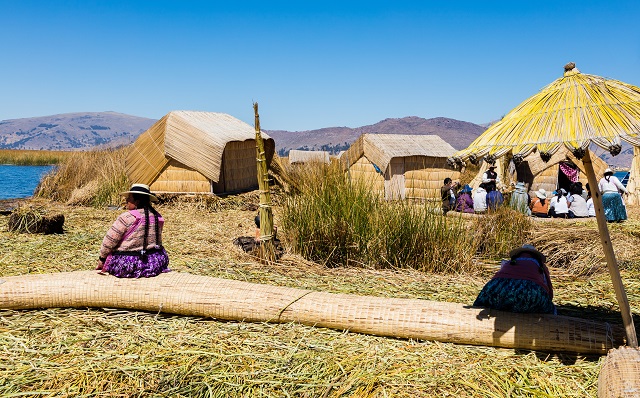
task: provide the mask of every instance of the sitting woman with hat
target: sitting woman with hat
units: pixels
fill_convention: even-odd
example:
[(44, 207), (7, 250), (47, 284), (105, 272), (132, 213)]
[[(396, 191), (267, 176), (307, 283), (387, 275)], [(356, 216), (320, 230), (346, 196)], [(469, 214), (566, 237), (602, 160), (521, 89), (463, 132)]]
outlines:
[(461, 190), (456, 200), (454, 211), (461, 212), (470, 213), (474, 213), (474, 203), (473, 199), (471, 195), (472, 189), (467, 183)]
[(533, 246), (525, 244), (521, 247), (510, 251), (510, 260), (503, 260), (500, 269), (494, 276), (483, 288), (476, 299), (473, 305), (477, 307), (485, 307), (503, 311), (522, 313), (555, 313), (556, 309), (552, 301), (553, 297), (553, 290), (548, 269), (545, 263), (546, 257)]
[(152, 207), (151, 202), (158, 202), (157, 197), (151, 193), (149, 187), (144, 184), (133, 184), (129, 190), (120, 194), (126, 197), (125, 213), (121, 214), (107, 232), (101, 245), (97, 270), (101, 273), (107, 273), (118, 277), (135, 278), (156, 276), (161, 273), (169, 271), (168, 266), (169, 259), (167, 253), (162, 245), (162, 232), (164, 221), (163, 217)]
[(530, 205), (531, 211), (531, 215), (537, 217), (549, 218), (548, 212), (549, 210), (549, 200), (547, 199), (546, 192), (542, 187), (539, 190), (535, 192), (535, 197), (532, 198)]

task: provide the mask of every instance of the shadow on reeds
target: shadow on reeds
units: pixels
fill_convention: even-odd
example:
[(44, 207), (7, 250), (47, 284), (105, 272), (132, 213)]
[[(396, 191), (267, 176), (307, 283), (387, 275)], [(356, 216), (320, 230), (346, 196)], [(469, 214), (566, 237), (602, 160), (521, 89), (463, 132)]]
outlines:
[[(598, 310), (585, 312), (583, 308), (573, 306), (572, 311), (567, 311), (567, 306), (559, 306), (557, 315), (597, 322), (583, 330), (579, 329), (557, 330), (565, 338), (582, 340), (582, 344), (603, 344), (603, 340), (599, 342), (592, 341), (597, 335), (599, 339), (605, 340), (605, 335), (608, 347), (615, 348), (623, 344), (625, 335), (622, 326), (617, 322), (612, 322), (597, 316), (605, 314), (613, 320), (615, 312)], [(496, 346), (500, 346), (500, 338), (512, 330), (513, 334), (513, 344), (518, 347), (535, 346), (536, 340), (541, 337), (535, 333), (542, 333), (539, 326), (524, 327), (520, 322), (516, 322), (514, 315), (506, 316), (502, 315), (497, 311), (486, 308), (481, 310), (477, 317), (478, 320), (494, 318), (493, 338)], [(548, 349), (537, 349), (515, 348), (514, 352), (520, 355), (535, 354), (540, 361), (558, 360), (565, 365), (574, 365), (578, 359), (596, 362), (605, 354), (571, 352), (567, 347), (558, 346), (554, 349), (551, 345)], [(547, 344), (553, 345), (553, 340), (549, 340), (549, 333), (554, 333), (553, 330), (544, 330)], [(548, 316), (553, 317), (553, 315), (540, 315), (541, 317)], [(563, 337), (558, 337), (559, 342)], [(617, 313), (619, 319), (621, 314)]]

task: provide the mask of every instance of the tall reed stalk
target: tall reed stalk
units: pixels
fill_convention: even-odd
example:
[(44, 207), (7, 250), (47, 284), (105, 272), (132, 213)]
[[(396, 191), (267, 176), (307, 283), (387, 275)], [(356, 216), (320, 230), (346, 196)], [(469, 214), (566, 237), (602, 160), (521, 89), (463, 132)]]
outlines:
[(401, 268), (408, 267), (428, 271), (458, 272), (470, 268), (472, 257), (476, 250), (474, 241), (469, 237), (461, 220), (441, 217), (430, 204), (412, 204), (405, 202), (386, 202), (366, 184), (351, 181), (338, 165), (308, 165), (298, 170), (298, 177), (305, 177), (306, 184), (298, 184), (299, 193), (288, 198), (284, 208), (283, 225), (296, 251), (308, 258), (331, 266), (352, 265), (381, 268)]
[(494, 258), (505, 257), (512, 249), (530, 241), (531, 237), (532, 222), (530, 217), (526, 216), (521, 212), (507, 206), (503, 206), (492, 212), (490, 212), (481, 218), (476, 219), (471, 228), (472, 232), (475, 236), (475, 241), (478, 246), (478, 252), (485, 257)]

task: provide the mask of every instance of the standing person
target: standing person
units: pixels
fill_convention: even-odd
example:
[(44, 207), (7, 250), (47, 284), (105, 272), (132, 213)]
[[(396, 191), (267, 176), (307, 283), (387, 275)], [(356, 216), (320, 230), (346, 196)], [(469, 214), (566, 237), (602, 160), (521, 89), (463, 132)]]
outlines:
[(486, 202), (487, 193), (484, 187), (484, 184), (480, 184), (475, 193), (473, 197), (473, 201), (474, 203), (473, 207), (476, 214), (484, 214), (487, 210), (487, 200)]
[(444, 179), (444, 184), (441, 188), (442, 210), (444, 216), (449, 211), (450, 211), (455, 203), (455, 195), (453, 190), (458, 185), (453, 183), (451, 178), (448, 177)]
[(602, 202), (606, 219), (611, 222), (614, 221), (619, 222), (627, 219), (626, 208), (623, 203), (621, 193), (628, 194), (627, 190), (617, 177), (613, 176), (613, 172), (610, 168), (606, 168), (603, 178), (599, 182), (598, 188), (602, 195)]
[(499, 184), (499, 178), (497, 172), (495, 171), (496, 165), (495, 167), (495, 162), (490, 163), (487, 170), (483, 173), (482, 182), (484, 184), (486, 192), (488, 193), (497, 189), (497, 185)]
[(526, 215), (531, 215), (531, 210), (529, 207), (529, 196), (526, 190), (525, 184), (522, 182), (518, 182), (515, 187), (515, 191), (512, 193), (510, 201), (510, 207)]
[(553, 302), (553, 289), (548, 268), (546, 264), (546, 257), (533, 246), (526, 244), (521, 247), (511, 251), (509, 260), (503, 260), (500, 269), (494, 276), (483, 288), (472, 305), (478, 307), (486, 307), (498, 310), (520, 313), (545, 313), (554, 314), (556, 310)]
[(129, 190), (120, 194), (126, 197), (126, 212), (120, 215), (107, 232), (101, 245), (97, 269), (102, 273), (107, 273), (119, 277), (133, 278), (157, 276), (161, 273), (170, 271), (168, 267), (169, 260), (168, 255), (162, 245), (162, 233), (164, 221), (163, 217), (152, 207), (151, 202), (158, 202), (157, 197), (151, 193), (148, 186), (144, 184), (133, 184)]
[(536, 197), (532, 198), (530, 205), (532, 215), (536, 217), (547, 218), (550, 216), (548, 215), (550, 202), (547, 198), (546, 192), (543, 188), (541, 188), (535, 192)]
[(456, 200), (455, 211), (459, 212), (472, 213), (474, 212), (474, 202), (471, 195), (472, 189), (469, 185), (464, 185), (459, 194)]

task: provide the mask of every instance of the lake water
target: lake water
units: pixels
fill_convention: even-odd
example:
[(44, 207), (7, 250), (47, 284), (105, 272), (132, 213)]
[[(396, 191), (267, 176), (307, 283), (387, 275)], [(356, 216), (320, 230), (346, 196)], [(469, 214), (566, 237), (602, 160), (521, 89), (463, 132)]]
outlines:
[(29, 166), (7, 165), (0, 165), (0, 199), (4, 199), (23, 198), (32, 196), (34, 191), (42, 177), (54, 167), (52, 166)]

